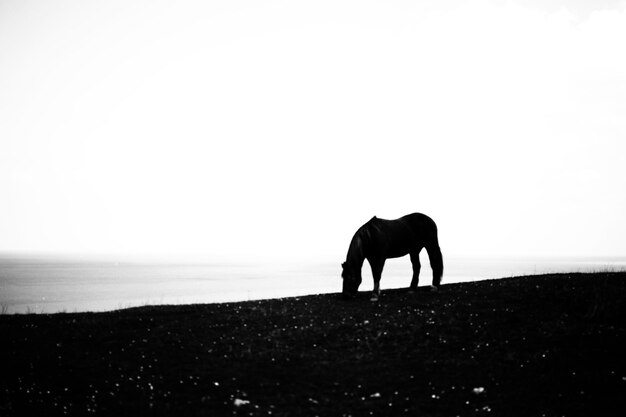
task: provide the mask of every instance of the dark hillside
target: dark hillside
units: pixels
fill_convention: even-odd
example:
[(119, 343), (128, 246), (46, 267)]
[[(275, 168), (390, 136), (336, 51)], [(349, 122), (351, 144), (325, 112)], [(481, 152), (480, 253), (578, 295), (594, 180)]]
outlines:
[(157, 416), (268, 415), (280, 416), (313, 415), (540, 416), (621, 416), (626, 414), (626, 272), (536, 276), (446, 285), (439, 291), (410, 294), (402, 290), (387, 290), (376, 304), (364, 293), (356, 300), (344, 301), (336, 294), (225, 304), (144, 307), (105, 313), (0, 316), (0, 416), (25, 415), (153, 415)]

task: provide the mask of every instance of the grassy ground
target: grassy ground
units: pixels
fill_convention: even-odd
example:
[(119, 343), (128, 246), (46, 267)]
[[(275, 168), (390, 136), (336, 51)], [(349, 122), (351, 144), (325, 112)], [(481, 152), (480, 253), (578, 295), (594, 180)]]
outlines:
[(0, 416), (61, 414), (217, 416), (222, 415), (326, 416), (409, 415), (444, 416), (626, 416), (626, 273), (600, 273), (538, 276), (446, 285), (439, 292), (389, 290), (374, 304), (364, 292), (356, 300), (344, 301), (336, 294), (225, 304), (174, 306), (150, 306), (105, 313), (0, 316)]

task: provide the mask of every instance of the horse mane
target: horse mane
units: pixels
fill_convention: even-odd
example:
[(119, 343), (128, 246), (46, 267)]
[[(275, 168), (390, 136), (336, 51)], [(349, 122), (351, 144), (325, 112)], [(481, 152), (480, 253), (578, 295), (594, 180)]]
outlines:
[(378, 219), (375, 215), (366, 223), (359, 228), (356, 234), (357, 235), (361, 238), (362, 242), (366, 244), (370, 242), (372, 237), (372, 229), (374, 229), (374, 223), (379, 220)]
[(356, 262), (360, 265), (365, 258), (365, 247), (371, 240), (371, 233), (370, 229), (371, 227), (370, 223), (376, 218), (375, 215), (372, 219), (360, 227), (354, 235), (352, 239), (348, 250), (347, 259), (348, 262)]

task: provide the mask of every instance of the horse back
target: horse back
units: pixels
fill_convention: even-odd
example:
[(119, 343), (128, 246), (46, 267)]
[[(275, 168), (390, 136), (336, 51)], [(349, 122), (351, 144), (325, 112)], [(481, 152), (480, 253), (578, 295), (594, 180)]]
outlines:
[[(428, 216), (424, 214), (420, 213), (414, 213), (404, 216), (397, 220), (402, 220), (408, 224), (413, 234), (429, 241), (437, 237), (437, 227), (434, 221)], [(426, 244), (429, 242), (423, 242)]]
[(368, 252), (372, 255), (391, 258), (400, 257), (417, 249), (427, 246), (431, 246), (433, 242), (437, 242), (437, 230), (434, 221), (429, 217), (420, 213), (413, 213), (394, 220), (389, 220), (379, 219), (375, 217), (369, 222), (368, 232), (370, 235), (372, 244)]

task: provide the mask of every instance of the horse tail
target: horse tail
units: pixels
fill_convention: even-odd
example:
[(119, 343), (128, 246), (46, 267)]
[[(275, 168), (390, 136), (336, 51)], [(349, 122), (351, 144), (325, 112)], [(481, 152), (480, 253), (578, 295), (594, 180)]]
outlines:
[(444, 269), (442, 253), (438, 243), (436, 234), (433, 242), (425, 247), (427, 251), (433, 273), (432, 285), (436, 287), (440, 285)]

